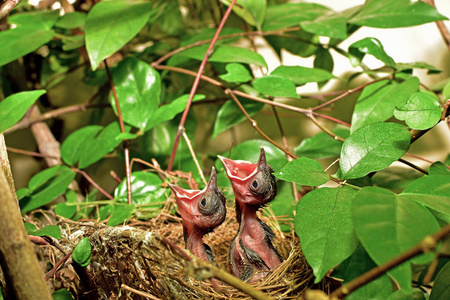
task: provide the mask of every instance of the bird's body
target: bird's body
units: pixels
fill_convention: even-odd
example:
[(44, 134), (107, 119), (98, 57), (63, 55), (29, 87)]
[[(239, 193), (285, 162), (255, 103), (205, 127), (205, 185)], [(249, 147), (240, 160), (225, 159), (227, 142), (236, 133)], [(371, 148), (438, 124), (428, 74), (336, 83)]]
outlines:
[(170, 186), (175, 195), (178, 208), (182, 218), (185, 244), (187, 249), (200, 258), (207, 261), (213, 261), (214, 256), (209, 246), (203, 243), (203, 236), (211, 232), (225, 220), (226, 213), (225, 198), (223, 194), (217, 187), (217, 178), (215, 169), (213, 168), (209, 182), (205, 189), (201, 190), (186, 190), (177, 186), (171, 185)]
[(258, 218), (257, 211), (269, 203), (275, 197), (276, 191), (276, 184), (274, 176), (272, 174), (273, 170), (266, 162), (264, 149), (261, 149), (260, 157), (257, 163), (253, 164), (246, 161), (236, 161), (222, 157), (219, 157), (224, 165), (235, 195), (236, 207), (236, 217), (239, 224), (239, 230), (231, 245), (229, 256), (231, 272), (237, 277), (255, 282), (265, 276), (266, 272), (278, 266), (283, 260), (273, 245), (274, 234), (270, 228)]

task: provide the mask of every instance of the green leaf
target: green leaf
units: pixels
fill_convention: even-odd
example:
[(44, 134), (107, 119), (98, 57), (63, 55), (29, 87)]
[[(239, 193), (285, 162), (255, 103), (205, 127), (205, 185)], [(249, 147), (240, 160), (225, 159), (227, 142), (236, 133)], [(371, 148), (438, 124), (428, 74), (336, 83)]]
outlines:
[(276, 75), (284, 77), (288, 79), (297, 85), (302, 85), (311, 82), (321, 82), (329, 80), (336, 77), (326, 70), (314, 68), (310, 68), (299, 66), (278, 66), (275, 70), (271, 72), (271, 75)]
[(72, 218), (75, 213), (77, 209), (77, 207), (73, 205), (68, 205), (68, 203), (76, 203), (78, 202), (76, 193), (72, 190), (68, 190), (65, 195), (67, 203), (58, 203), (56, 207), (55, 208), (55, 214), (63, 217), (68, 219)]
[(443, 163), (439, 161), (437, 161), (431, 165), (428, 171), (428, 172), (430, 176), (435, 175), (450, 175), (450, 169)]
[(347, 39), (347, 21), (344, 17), (339, 14), (334, 12), (330, 12), (330, 13), (320, 16), (313, 21), (304, 21), (300, 22), (301, 28), (306, 31), (320, 36), (324, 36), (337, 39)]
[(385, 168), (405, 154), (410, 145), (411, 136), (408, 130), (402, 125), (394, 123), (385, 123), (377, 122), (363, 127), (355, 131), (350, 137), (346, 139), (342, 147), (341, 154), (340, 166), (344, 179), (358, 178), (362, 177), (371, 172), (377, 171)]
[(80, 240), (73, 250), (72, 257), (73, 260), (77, 263), (83, 267), (85, 267), (89, 265), (91, 258), (91, 245), (88, 237), (84, 237), (84, 238)]
[(72, 300), (74, 299), (69, 291), (65, 289), (59, 289), (53, 293), (53, 300)]
[(424, 62), (415, 62), (411, 63), (396, 63), (396, 68), (398, 72), (405, 72), (414, 69), (424, 69), (428, 70), (427, 74), (437, 74), (442, 72), (442, 70), (436, 67)]
[[(147, 125), (154, 115), (158, 107), (160, 101), (161, 87), (161, 81), (159, 73), (146, 63), (137, 59), (129, 57), (122, 61), (113, 72), (113, 80), (115, 84), (118, 99), (124, 122), (136, 127), (144, 131)], [(110, 100), (114, 109), (115, 107), (115, 101), (112, 94)]]
[(354, 67), (359, 66), (362, 60), (366, 54), (369, 54), (381, 61), (387, 66), (395, 68), (396, 64), (392, 58), (384, 50), (383, 46), (379, 40), (375, 38), (368, 37), (356, 42), (349, 46), (350, 61)]
[(159, 2), (163, 4), (155, 7), (156, 13), (152, 13), (150, 17), (150, 23), (154, 23), (156, 25), (161, 28), (162, 31), (166, 33), (170, 36), (180, 35), (185, 30), (184, 26), (183, 17), (180, 10), (180, 6), (177, 1), (165, 1), (163, 2)]
[(135, 204), (130, 205), (123, 206), (123, 205), (118, 206), (118, 205), (112, 207), (112, 213), (110, 218), (108, 221), (108, 226), (113, 226), (121, 224), (126, 220), (128, 220), (132, 215), (135, 209)]
[[(313, 137), (304, 139), (299, 145), (294, 148), (294, 154), (298, 156), (303, 156), (316, 159), (319, 159), (331, 157), (339, 157), (343, 143), (333, 138), (324, 132), (320, 132)], [(331, 131), (341, 137), (345, 139), (351, 134), (348, 128), (338, 127)]]
[(319, 282), (328, 271), (343, 261), (353, 253), (358, 244), (351, 219), (351, 202), (355, 191), (347, 187), (341, 187), (339, 188), (323, 188), (311, 191), (302, 198), (297, 207), (297, 213), (294, 222), (296, 232), (299, 237), (303, 252), (315, 275), (315, 283)]
[[(283, 218), (287, 217), (291, 219), (294, 219), (296, 208), (298, 203), (295, 199), (292, 190), (292, 186), (289, 182), (282, 181), (278, 182), (277, 193), (274, 199), (270, 202), (269, 206), (270, 208), (276, 216), (283, 216)], [(281, 221), (279, 222), (280, 228), (283, 232), (291, 232), (292, 228), (292, 221), (283, 222)], [(232, 193), (231, 184), (230, 186), (232, 197), (235, 195)]]
[(434, 175), (430, 176), (427, 176), (417, 179), (407, 186), (399, 196), (400, 198), (404, 198), (409, 200), (413, 200), (437, 211), (443, 213), (450, 215), (450, 176), (444, 175)]
[(228, 82), (239, 83), (247, 82), (253, 79), (253, 78), (250, 73), (246, 67), (240, 64), (236, 63), (231, 63), (226, 65), (227, 74), (219, 75), (221, 79)]
[(19, 203), (22, 213), (25, 213), (32, 210), (47, 204), (66, 191), (68, 186), (75, 177), (76, 173), (66, 166), (55, 166), (39, 173), (31, 178), (29, 184), (29, 188), (32, 194), (22, 199)]
[(75, 29), (79, 27), (83, 27), (85, 23), (86, 19), (86, 13), (79, 12), (75, 11), (75, 12), (66, 13), (56, 22), (55, 26), (60, 28), (67, 29)]
[[(120, 126), (117, 121), (111, 123), (94, 136), (89, 136), (80, 147), (79, 162), (79, 168), (83, 169), (103, 158), (104, 155), (114, 150), (123, 140), (117, 138), (121, 133)], [(130, 129), (127, 125), (124, 130), (128, 131)]]
[[(163, 105), (157, 109), (155, 113), (151, 119), (147, 122), (145, 130), (146, 131), (154, 127), (159, 124), (173, 119), (176, 115), (185, 110), (189, 95), (182, 95), (168, 104)], [(194, 95), (193, 102), (202, 100), (206, 97), (203, 95)]]
[(24, 223), (24, 225), (28, 235), (37, 236), (49, 236), (58, 239), (62, 238), (61, 237), (61, 232), (59, 227), (55, 225), (49, 225), (45, 226), (38, 230), (37, 230), (35, 225), (28, 223)]
[[(412, 201), (406, 200), (388, 190), (376, 187), (365, 187), (355, 195), (352, 205), (352, 215), (355, 231), (360, 241), (373, 260), (380, 265), (408, 250), (421, 241), (424, 237), (437, 231), (440, 227), (433, 215), (424, 207)], [(399, 284), (402, 288), (408, 291), (412, 290), (411, 284), (412, 274), (409, 263), (404, 263), (388, 272)], [(421, 264), (429, 262), (433, 259), (433, 254), (430, 253), (415, 257), (412, 261), (417, 264)]]
[(442, 110), (438, 101), (436, 98), (429, 94), (421, 92), (417, 92), (412, 95), (408, 102), (404, 105), (396, 108), (394, 112), (395, 117), (400, 120), (404, 120), (408, 126), (414, 129), (424, 130), (433, 127), (440, 121)]
[(120, 49), (134, 37), (144, 27), (152, 12), (153, 3), (149, 2), (110, 1), (103, 1), (95, 4), (89, 12), (86, 19), (85, 29), (86, 41), (86, 47), (91, 65), (92, 70), (96, 70), (99, 64), (105, 59)]
[(445, 100), (450, 99), (450, 79), (445, 85), (443, 88), (442, 93), (442, 95)]
[(38, 27), (32, 28), (17, 27), (17, 28), (6, 30), (0, 32), (0, 39), (2, 42), (0, 46), (0, 67), (38, 49), (43, 45), (49, 42), (53, 38), (54, 32), (51, 30), (43, 29)]
[[(361, 245), (359, 244), (353, 254), (337, 267), (331, 276), (343, 279), (345, 284), (360, 276), (370, 270), (376, 267), (376, 265)], [(344, 298), (347, 300), (372, 299), (373, 300), (385, 300), (392, 292), (392, 284), (390, 278), (385, 274), (380, 277), (359, 288)]]
[(426, 298), (424, 293), (421, 289), (415, 288), (412, 291), (412, 293), (404, 290), (403, 289), (395, 291), (395, 292), (385, 299), (390, 300), (425, 300), (429, 298)]
[[(258, 30), (261, 30), (261, 25), (264, 19), (266, 8), (266, 0), (238, 0), (234, 6), (233, 5), (233, 10), (237, 15), (243, 19), (249, 24), (253, 26), (256, 26)], [(231, 1), (229, 0), (221, 0), (221, 2), (228, 6), (230, 5)]]
[[(265, 140), (256, 140), (249, 140), (239, 144), (231, 149), (231, 154), (228, 152), (222, 154), (222, 156), (227, 157), (234, 160), (245, 160), (254, 163), (258, 162), (261, 147), (263, 147), (265, 151), (267, 163), (272, 166), (275, 171), (280, 169), (288, 162), (283, 152), (277, 148), (269, 142)], [(215, 164), (216, 169), (219, 173), (224, 172), (224, 168), (222, 164), (218, 158)]]
[(275, 75), (266, 76), (259, 78), (255, 79), (252, 84), (254, 88), (263, 94), (275, 97), (285, 97), (300, 98), (296, 91), (296, 88), (293, 82), (286, 78), (281, 76)]
[(301, 185), (316, 186), (321, 185), (325, 183), (330, 179), (328, 174), (326, 174), (321, 165), (315, 160), (304, 157), (299, 158), (289, 162), (279, 171), (274, 174), (278, 179), (280, 179), (291, 182), (294, 182)]
[(449, 286), (450, 278), (450, 263), (447, 263), (441, 270), (438, 274), (432, 288), (429, 300), (442, 300), (449, 299), (450, 297), (450, 284)]
[(386, 80), (376, 82), (365, 87), (358, 99), (352, 116), (352, 125), (351, 130), (352, 132), (366, 125), (380, 121), (384, 121), (392, 117), (394, 114), (395, 107), (406, 103), (413, 93), (418, 91), (420, 83), (418, 77), (411, 77), (400, 84)]
[(13, 15), (8, 18), (8, 23), (14, 24), (18, 27), (24, 28), (35, 29), (37, 28), (45, 30), (50, 30), (54, 26), (57, 21), (59, 17), (59, 12), (55, 10), (51, 11), (38, 11), (24, 12), (18, 13)]
[(103, 126), (93, 125), (89, 125), (81, 128), (70, 134), (61, 145), (61, 156), (63, 161), (67, 164), (72, 166), (76, 164), (80, 159), (83, 154), (84, 149), (87, 142), (93, 140), (98, 133), (102, 130)]
[(322, 69), (327, 71), (331, 73), (333, 70), (334, 66), (334, 62), (329, 50), (322, 47), (317, 50), (315, 54), (316, 54), (314, 61), (314, 68), (317, 69)]
[(388, 0), (369, 0), (363, 5), (361, 10), (348, 21), (361, 26), (366, 26), (380, 28), (392, 28), (412, 26), (440, 20), (446, 20), (447, 18), (439, 13), (430, 5), (420, 1), (411, 3), (411, 0), (398, 0), (394, 1)]
[(313, 21), (318, 17), (327, 13), (330, 12), (330, 9), (324, 6), (314, 3), (310, 3), (303, 2), (299, 3), (286, 3), (274, 5), (267, 7), (265, 19), (263, 26), (263, 31), (275, 30), (293, 26), (298, 26), (300, 22), (305, 21)]
[[(228, 101), (218, 111), (214, 126), (214, 130), (213, 132), (212, 139), (214, 139), (221, 133), (247, 119), (234, 101)], [(264, 104), (259, 102), (238, 98), (244, 108), (250, 116), (253, 116), (263, 108)]]
[(0, 133), (12, 126), (20, 120), (24, 116), (27, 111), (41, 95), (45, 94), (47, 92), (44, 90), (34, 90), (36, 91), (20, 92), (9, 96), (0, 102)]
[[(308, 57), (312, 55), (320, 48), (319, 44), (320, 44), (319, 36), (312, 34), (302, 30), (294, 31), (289, 33), (289, 37), (283, 36), (266, 36), (265, 38), (271, 47), (272, 46), (279, 56), (281, 57), (281, 53), (283, 49), (295, 55), (303, 57)], [(295, 43), (292, 41), (295, 40)]]
[[(156, 174), (152, 173), (139, 171), (140, 172), (132, 172), (131, 177), (132, 203), (141, 205), (144, 204), (150, 204), (154, 203), (158, 206), (162, 206), (164, 202), (165, 198), (165, 190), (161, 187), (162, 181)], [(127, 189), (126, 180), (124, 180), (116, 187), (114, 194), (115, 199), (119, 202), (127, 203)]]
[[(252, 64), (263, 67), (267, 68), (267, 65), (263, 57), (259, 54), (250, 50), (245, 48), (221, 45), (215, 47), (213, 52), (209, 58), (208, 57), (208, 62), (231, 63), (241, 63)], [(180, 53), (179, 55), (183, 56), (200, 61), (202, 61), (205, 55), (209, 45), (204, 45), (202, 46), (194, 47), (186, 50)]]

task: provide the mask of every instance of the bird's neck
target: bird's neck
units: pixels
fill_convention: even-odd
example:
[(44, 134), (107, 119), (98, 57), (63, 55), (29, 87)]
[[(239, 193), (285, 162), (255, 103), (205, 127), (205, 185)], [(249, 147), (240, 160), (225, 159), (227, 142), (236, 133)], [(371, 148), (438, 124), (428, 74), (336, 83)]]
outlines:
[(208, 257), (205, 251), (205, 249), (202, 238), (203, 238), (203, 235), (196, 232), (189, 233), (186, 239), (186, 249), (190, 250), (194, 255), (202, 259), (203, 260), (208, 261)]

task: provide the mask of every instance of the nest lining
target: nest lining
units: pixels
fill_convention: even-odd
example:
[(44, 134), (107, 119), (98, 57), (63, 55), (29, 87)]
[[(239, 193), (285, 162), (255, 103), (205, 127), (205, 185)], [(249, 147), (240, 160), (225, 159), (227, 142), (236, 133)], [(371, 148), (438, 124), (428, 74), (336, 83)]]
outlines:
[[(88, 236), (92, 246), (91, 264), (83, 270), (73, 270), (74, 265), (67, 264), (52, 278), (53, 288), (64, 287), (79, 299), (149, 299), (123, 288), (123, 285), (150, 295), (155, 299), (251, 299), (247, 294), (228, 285), (220, 282), (220, 291), (215, 290), (207, 278), (211, 274), (189, 261), (169, 244), (167, 240), (188, 252), (184, 247), (181, 219), (169, 214), (163, 214), (147, 222), (134, 220), (123, 226), (111, 227), (95, 222), (75, 222), (63, 219), (58, 222), (61, 228), (62, 237), (59, 243), (67, 251), (72, 250), (83, 237)], [(274, 243), (285, 261), (254, 286), (254, 287), (277, 299), (294, 299), (300, 297), (306, 289), (313, 285), (313, 274), (302, 253), (298, 239), (293, 232), (286, 234), (274, 229), (276, 237)], [(228, 211), (226, 221), (212, 233), (205, 237), (204, 242), (210, 246), (216, 257), (214, 264), (222, 270), (228, 270), (228, 256), (229, 246), (237, 231), (238, 225), (234, 217), (233, 211)], [(42, 258), (51, 261), (53, 265), (63, 257), (62, 253), (52, 247), (46, 246)], [(277, 223), (275, 218), (261, 217), (268, 225)], [(327, 284), (322, 282), (321, 288), (325, 289)]]

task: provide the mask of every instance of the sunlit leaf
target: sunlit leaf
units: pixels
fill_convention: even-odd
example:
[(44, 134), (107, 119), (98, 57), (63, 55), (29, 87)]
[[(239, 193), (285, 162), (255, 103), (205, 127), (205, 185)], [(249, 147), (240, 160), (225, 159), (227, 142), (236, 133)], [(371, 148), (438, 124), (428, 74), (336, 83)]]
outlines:
[(405, 154), (410, 145), (411, 136), (408, 130), (402, 125), (394, 123), (386, 123), (376, 122), (363, 127), (354, 132), (350, 137), (346, 139), (342, 147), (340, 165), (344, 180), (347, 179), (362, 177), (371, 172), (380, 170), (385, 168)]
[[(440, 227), (433, 215), (423, 206), (414, 202), (402, 198), (388, 190), (376, 187), (365, 187), (355, 195), (352, 205), (352, 218), (356, 233), (360, 241), (373, 260), (379, 265), (384, 263), (399, 255), (417, 244), (426, 236), (437, 231)], [(411, 282), (412, 273), (409, 263), (404, 263), (388, 272), (399, 284), (402, 288), (408, 291), (412, 291)], [(414, 258), (413, 261), (417, 264), (430, 262), (433, 258), (433, 254), (429, 253)]]
[[(160, 101), (161, 85), (160, 74), (146, 63), (134, 58), (125, 58), (116, 68), (113, 73), (113, 78), (115, 85), (121, 111), (124, 122), (136, 127), (144, 131), (147, 125), (154, 115), (158, 107)], [(110, 99), (113, 107), (115, 108), (115, 101), (112, 94)]]
[(314, 68), (310, 68), (299, 66), (278, 66), (275, 70), (271, 72), (271, 75), (276, 75), (284, 77), (288, 79), (297, 85), (301, 85), (305, 84), (309, 82), (321, 82), (329, 80), (336, 77), (326, 70)]
[(71, 165), (75, 165), (79, 160), (83, 153), (85, 143), (89, 141), (94, 139), (97, 134), (104, 128), (98, 125), (90, 125), (81, 128), (70, 134), (64, 141), (61, 146), (61, 155), (62, 159), (66, 164)]
[[(153, 203), (158, 206), (162, 206), (165, 199), (165, 189), (161, 187), (162, 181), (156, 174), (147, 172), (132, 172), (131, 177), (132, 203), (137, 204), (151, 204)], [(115, 199), (120, 202), (127, 203), (127, 187), (126, 180), (124, 180), (116, 187), (114, 194)]]
[(397, 107), (394, 112), (395, 117), (400, 120), (404, 120), (408, 126), (414, 129), (420, 129), (418, 130), (428, 129), (436, 125), (440, 121), (442, 110), (439, 103), (437, 99), (429, 94), (421, 92), (417, 92), (412, 95), (408, 102), (404, 105)]
[(414, 181), (407, 186), (398, 197), (413, 200), (437, 211), (443, 213), (450, 215), (450, 176), (444, 175), (434, 175), (430, 176), (425, 176)]
[(45, 30), (50, 30), (54, 26), (57, 21), (59, 17), (58, 11), (54, 10), (52, 11), (36, 11), (24, 12), (18, 13), (8, 17), (8, 23), (14, 24), (18, 27), (23, 28), (35, 29), (37, 28)]
[(323, 15), (312, 21), (303, 21), (299, 23), (302, 29), (306, 31), (320, 36), (324, 36), (332, 38), (341, 39), (347, 38), (347, 21), (344, 17), (339, 14), (334, 12), (330, 12), (330, 13)]
[(55, 26), (60, 28), (67, 29), (73, 29), (84, 26), (86, 18), (86, 13), (79, 12), (75, 11), (75, 12), (66, 13), (56, 22)]
[(297, 213), (294, 222), (296, 232), (299, 237), (303, 252), (308, 262), (313, 269), (316, 283), (320, 281), (326, 273), (351, 255), (356, 248), (358, 244), (351, 219), (351, 202), (355, 191), (347, 187), (342, 187), (338, 188), (323, 188), (311, 191), (302, 198), (297, 207)]
[(315, 160), (304, 157), (299, 158), (289, 162), (279, 171), (275, 173), (275, 176), (280, 179), (291, 182), (294, 182), (301, 185), (316, 186), (321, 185), (325, 183), (330, 179), (328, 174), (326, 174), (321, 165)]
[(428, 171), (428, 172), (430, 176), (435, 175), (450, 175), (450, 169), (443, 163), (439, 161), (437, 161), (431, 165)]
[(254, 88), (264, 95), (268, 95), (274, 97), (287, 97), (297, 98), (301, 97), (297, 94), (295, 85), (292, 81), (284, 77), (276, 75), (270, 75), (255, 79), (252, 84)]
[(368, 0), (362, 7), (362, 9), (349, 20), (350, 23), (354, 23), (363, 26), (367, 26), (381, 28), (391, 28), (412, 26), (440, 20), (446, 20), (447, 18), (439, 13), (430, 5), (422, 1), (412, 2), (409, 0), (398, 0), (394, 1), (388, 0)]
[(350, 45), (349, 48), (350, 60), (353, 66), (359, 66), (363, 58), (366, 54), (370, 54), (390, 67), (394, 67), (397, 65), (394, 61), (385, 51), (383, 46), (379, 40), (371, 37), (367, 37)]
[(223, 80), (224, 80), (228, 82), (240, 83), (249, 81), (253, 78), (250, 73), (248, 69), (244, 66), (240, 64), (235, 63), (231, 63), (226, 65), (227, 74), (219, 75), (219, 77)]
[(88, 237), (84, 237), (84, 238), (80, 240), (73, 250), (72, 257), (73, 260), (77, 263), (83, 267), (85, 267), (89, 265), (91, 258), (91, 245)]
[(314, 3), (301, 2), (299, 3), (285, 3), (271, 6), (267, 7), (266, 14), (263, 26), (264, 31), (272, 30), (281, 29), (286, 27), (297, 26), (303, 21), (313, 21), (318, 17), (327, 13), (330, 12), (330, 9), (324, 6)]
[(16, 123), (24, 116), (27, 111), (41, 95), (45, 94), (47, 92), (44, 90), (36, 90), (34, 91), (20, 92), (9, 96), (0, 102), (0, 133), (12, 126)]
[(99, 64), (105, 59), (120, 49), (134, 37), (143, 28), (152, 12), (153, 3), (149, 2), (113, 1), (103, 1), (95, 4), (89, 12), (86, 19), (85, 29), (86, 41), (86, 47), (91, 65), (92, 70), (96, 70)]
[[(298, 156), (303, 156), (311, 158), (318, 159), (332, 157), (339, 157), (343, 143), (333, 138), (325, 132), (321, 132), (312, 137), (304, 139), (299, 145), (294, 148), (294, 154)], [(345, 139), (351, 134), (348, 128), (338, 127), (331, 131), (338, 136)]]
[(356, 103), (352, 118), (352, 125), (351, 130), (352, 132), (364, 126), (375, 122), (384, 121), (392, 117), (396, 106), (400, 106), (406, 103), (413, 93), (418, 91), (420, 83), (418, 77), (411, 77), (400, 84), (386, 80), (381, 81), (371, 84), (364, 88)]

